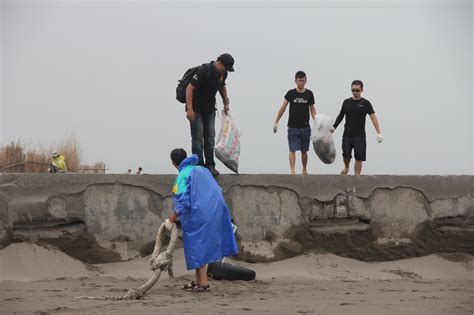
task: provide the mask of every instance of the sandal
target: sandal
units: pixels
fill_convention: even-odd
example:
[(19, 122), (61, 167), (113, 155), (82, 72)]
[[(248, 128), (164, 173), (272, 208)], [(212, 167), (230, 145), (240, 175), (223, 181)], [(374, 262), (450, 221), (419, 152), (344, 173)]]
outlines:
[(206, 292), (210, 291), (210, 286), (209, 284), (205, 285), (204, 286), (199, 284), (200, 285), (197, 285), (191, 289), (191, 291), (197, 293), (202, 292)]
[(191, 281), (191, 283), (187, 284), (185, 284), (182, 288), (182, 290), (192, 290), (194, 287), (199, 286), (194, 283), (194, 281)]

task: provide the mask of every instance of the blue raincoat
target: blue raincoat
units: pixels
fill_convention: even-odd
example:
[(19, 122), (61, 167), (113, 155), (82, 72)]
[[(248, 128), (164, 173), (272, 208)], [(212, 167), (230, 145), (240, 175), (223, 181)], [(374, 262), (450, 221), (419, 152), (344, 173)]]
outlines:
[(198, 161), (197, 155), (193, 155), (180, 162), (179, 173), (173, 188), (174, 211), (179, 218), (182, 226), (185, 259), (188, 270), (196, 269), (221, 259), (226, 256), (238, 254), (238, 248), (232, 228), (229, 211), (223, 197), (222, 191), (208, 169), (197, 165)]

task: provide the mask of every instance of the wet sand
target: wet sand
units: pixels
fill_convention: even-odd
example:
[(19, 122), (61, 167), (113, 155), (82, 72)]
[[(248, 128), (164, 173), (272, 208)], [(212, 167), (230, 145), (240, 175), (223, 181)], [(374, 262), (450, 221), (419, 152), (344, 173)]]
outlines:
[[(43, 260), (55, 261), (64, 254), (48, 248), (47, 253), (30, 244), (20, 248), (0, 251), (1, 266), (0, 297), (2, 314), (23, 313), (52, 314), (230, 314), (474, 314), (474, 261), (472, 256), (463, 254), (438, 256), (434, 255), (390, 262), (368, 263), (328, 254), (309, 254), (274, 263), (249, 264), (242, 262), (236, 263), (257, 270), (257, 281), (211, 281), (211, 292), (195, 293), (181, 291), (182, 284), (192, 279), (192, 273), (185, 270), (182, 249), (175, 251), (175, 279), (169, 279), (165, 272), (143, 301), (100, 301), (82, 300), (75, 297), (86, 295), (124, 295), (130, 288), (139, 286), (152, 275), (148, 265), (148, 258), (140, 258), (126, 262), (97, 265), (85, 265), (86, 274), (74, 279), (67, 276), (69, 266), (77, 266), (77, 261), (62, 261), (63, 270), (45, 267)], [(10, 255), (22, 251), (21, 263), (13, 264)], [(44, 280), (31, 281), (40, 272)], [(30, 277), (16, 278), (22, 274), (21, 270)]]

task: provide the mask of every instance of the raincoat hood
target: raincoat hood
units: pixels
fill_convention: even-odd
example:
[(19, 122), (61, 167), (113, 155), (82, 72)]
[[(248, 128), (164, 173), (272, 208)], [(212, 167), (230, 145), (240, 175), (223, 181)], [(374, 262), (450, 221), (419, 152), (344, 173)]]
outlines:
[(180, 163), (179, 167), (179, 171), (180, 171), (185, 167), (189, 165), (197, 165), (198, 163), (198, 156), (195, 154), (194, 154), (189, 157), (188, 157)]

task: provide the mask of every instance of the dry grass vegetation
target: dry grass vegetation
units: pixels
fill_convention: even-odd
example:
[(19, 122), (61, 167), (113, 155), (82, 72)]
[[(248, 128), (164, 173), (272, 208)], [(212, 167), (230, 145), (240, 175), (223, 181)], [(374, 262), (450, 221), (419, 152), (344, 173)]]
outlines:
[(10, 143), (0, 147), (0, 171), (8, 173), (46, 173), (51, 162), (51, 152), (56, 151), (65, 157), (67, 166), (69, 172), (105, 173), (105, 163), (98, 162), (91, 166), (81, 165), (81, 154), (78, 142), (74, 136), (68, 136), (57, 145), (52, 145), (47, 148), (34, 148), (20, 141)]

